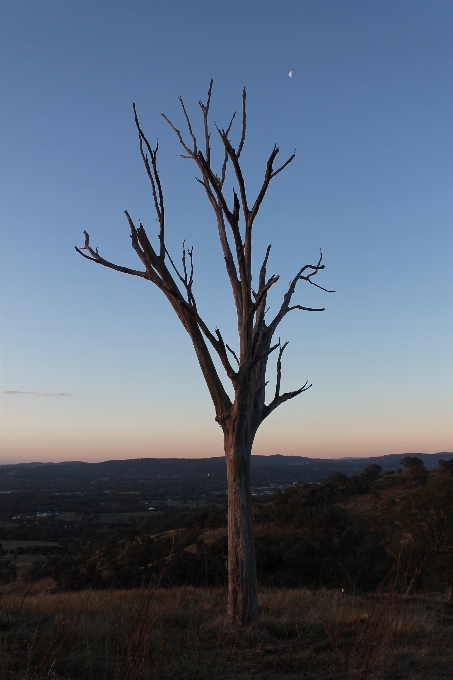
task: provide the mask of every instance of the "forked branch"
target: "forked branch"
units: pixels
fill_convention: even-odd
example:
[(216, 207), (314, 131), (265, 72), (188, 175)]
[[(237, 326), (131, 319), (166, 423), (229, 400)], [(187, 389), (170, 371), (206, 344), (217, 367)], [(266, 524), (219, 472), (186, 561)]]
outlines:
[(261, 422), (266, 418), (279, 406), (285, 402), (292, 399), (311, 388), (313, 384), (308, 384), (308, 379), (303, 386), (299, 389), (291, 392), (287, 392), (275, 397), (269, 405), (265, 405), (262, 412)]
[(182, 261), (184, 277), (179, 271), (173, 261), (167, 249), (165, 251), (176, 274), (181, 282), (184, 286), (187, 294), (187, 300), (194, 308), (196, 311), (196, 302), (192, 291), (194, 270), (193, 265), (193, 247), (187, 250), (187, 254), (189, 257), (189, 275), (187, 268), (186, 254), (185, 241), (183, 241), (182, 252)]
[(261, 422), (273, 411), (279, 406), (285, 402), (296, 397), (303, 392), (307, 391), (312, 385), (306, 381), (304, 385), (297, 390), (280, 394), (281, 380), (281, 374), (282, 356), (285, 349), (289, 342), (285, 342), (282, 346), (279, 339), (278, 347), (280, 347), (277, 362), (277, 373), (276, 386), (274, 398), (269, 405), (263, 405), (261, 411), (261, 417), (259, 422)]
[(260, 289), (258, 294), (255, 294), (255, 301), (250, 311), (253, 316), (260, 306), (270, 288), (281, 278), (277, 275), (273, 275), (264, 286)]
[(262, 186), (250, 213), (250, 225), (251, 227), (269, 186), (271, 180), (287, 166), (295, 157), (295, 152), (290, 156), (286, 162), (275, 171), (273, 171), (273, 163), (276, 157), (279, 152), (279, 148), (275, 144), (266, 165), (265, 175)]
[(271, 339), (278, 325), (288, 312), (297, 309), (307, 311), (318, 312), (325, 311), (325, 308), (314, 308), (297, 305), (290, 306), (291, 300), (296, 288), (298, 281), (303, 280), (326, 292), (332, 293), (336, 291), (326, 289), (311, 280), (319, 271), (326, 267), (322, 264), (322, 253), (320, 250), (320, 256), (317, 265), (304, 265), (299, 271), (290, 283), (287, 291), (285, 295), (280, 309), (268, 327), (267, 332)]
[[(76, 245), (75, 247), (76, 251), (85, 258), (117, 271), (145, 278), (149, 278), (146, 271), (139, 271), (118, 265), (106, 260), (100, 256), (97, 247), (95, 251), (89, 246), (89, 236), (88, 232), (84, 231), (85, 239), (85, 245), (79, 249)], [(81, 251), (86, 250), (91, 254), (87, 255)]]

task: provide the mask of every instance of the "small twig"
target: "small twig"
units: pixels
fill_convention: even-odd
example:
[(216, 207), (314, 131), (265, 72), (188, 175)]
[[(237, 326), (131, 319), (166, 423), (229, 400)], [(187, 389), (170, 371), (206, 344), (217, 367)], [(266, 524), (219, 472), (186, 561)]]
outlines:
[(194, 155), (197, 155), (197, 144), (196, 139), (192, 130), (192, 128), (190, 120), (186, 110), (185, 107), (182, 97), (180, 95), (179, 100), (185, 116), (189, 132), (193, 142), (193, 151)]
[(242, 96), (242, 126), (241, 137), (237, 153), (237, 158), (239, 159), (242, 150), (244, 145), (246, 132), (246, 89), (244, 86)]
[[(222, 167), (221, 175), (220, 180), (220, 188), (222, 188), (225, 180), (226, 175), (226, 171), (228, 159), (228, 154), (226, 149), (225, 148), (224, 155), (224, 159)], [(228, 127), (226, 131), (226, 135), (228, 135), (231, 129), (234, 119), (236, 115), (236, 112), (234, 112), (231, 119)]]

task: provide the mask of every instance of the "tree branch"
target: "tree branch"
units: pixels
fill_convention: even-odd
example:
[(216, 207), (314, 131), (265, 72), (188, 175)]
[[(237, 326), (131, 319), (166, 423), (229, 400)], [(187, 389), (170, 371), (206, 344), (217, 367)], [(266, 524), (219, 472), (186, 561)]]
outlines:
[(221, 130), (217, 128), (225, 149), (231, 160), (239, 187), (244, 218), (246, 225), (248, 222), (249, 211), (247, 203), (245, 184), (237, 154), (231, 144), (228, 138), (225, 130)]
[[(241, 153), (244, 145), (246, 132), (246, 89), (244, 86), (242, 96), (242, 126), (241, 137), (237, 153), (237, 159), (239, 159)], [(226, 133), (228, 134), (229, 129)]]
[(187, 251), (190, 261), (190, 273), (188, 277), (187, 271), (185, 241), (183, 241), (182, 262), (183, 266), (184, 276), (182, 276), (174, 263), (172, 257), (166, 248), (166, 253), (175, 272), (181, 282), (184, 286), (186, 290), (188, 302), (196, 309), (196, 302), (192, 291), (193, 279), (193, 247)]
[(255, 297), (255, 301), (250, 310), (251, 315), (255, 314), (270, 288), (281, 278), (277, 275), (273, 275), (264, 286), (260, 289), (258, 294)]
[[(220, 181), (220, 186), (218, 186), (218, 181), (212, 172), (208, 172), (201, 159), (204, 160), (203, 156), (199, 157), (191, 151), (185, 143), (180, 132), (164, 114), (161, 114), (166, 121), (175, 133), (181, 145), (188, 155), (183, 157), (194, 160), (201, 173), (203, 180), (198, 180), (204, 187), (209, 200), (216, 216), (220, 241), (225, 261), (226, 267), (233, 293), (238, 316), (239, 324), (242, 317), (242, 296), (239, 280), (231, 250), (229, 245), (224, 222), (224, 208), (229, 212), (225, 201), (220, 199), (218, 193), (221, 189), (223, 181)], [(234, 118), (234, 114), (229, 126), (229, 130)], [(216, 195), (212, 193), (211, 186), (214, 191)]]
[[(164, 281), (167, 270), (164, 261), (159, 258), (155, 252), (146, 234), (146, 232), (141, 222), (137, 230), (128, 212), (124, 211), (126, 217), (128, 221), (131, 233), (131, 240), (132, 246), (145, 267), (150, 280), (163, 291), (169, 283)], [(177, 289), (175, 285), (172, 280), (173, 285)]]
[(268, 259), (270, 254), (271, 246), (271, 244), (269, 244), (266, 250), (266, 253), (260, 270), (259, 281), (259, 291), (261, 291), (265, 284), (266, 271)]
[[(175, 289), (161, 287), (173, 306), (184, 326), (188, 329), (187, 321), (194, 321), (217, 353), (227, 374), (235, 387), (237, 384), (237, 374), (232, 367), (228, 359), (223, 341), (221, 335), (218, 341), (193, 306), (183, 298), (176, 286)], [(219, 337), (220, 333), (216, 328), (216, 333)], [(193, 340), (192, 334), (188, 331), (192, 339)]]
[(245, 258), (249, 267), (251, 267), (252, 237), (252, 232), (253, 224), (261, 204), (267, 191), (271, 179), (288, 165), (296, 155), (294, 153), (277, 171), (273, 172), (273, 162), (279, 151), (278, 147), (274, 144), (274, 148), (271, 153), (266, 165), (265, 177), (260, 191), (251, 210), (247, 215), (245, 233), (244, 244)]
[[(255, 324), (253, 330), (253, 342), (252, 344), (254, 352), (257, 344), (260, 339), (261, 334), (264, 325), (265, 307), (267, 295), (267, 290), (259, 304), (256, 311)], [(270, 243), (266, 249), (266, 253), (260, 270), (259, 279), (259, 294), (265, 285), (266, 273), (267, 264), (271, 248)]]
[[(279, 311), (269, 325), (266, 332), (271, 339), (278, 325), (287, 313), (293, 309), (303, 309), (307, 311), (324, 311), (324, 308), (305, 308), (299, 305), (289, 306), (297, 284), (299, 280), (304, 280), (320, 289), (321, 287), (314, 283), (310, 278), (314, 276), (321, 270), (325, 268), (321, 263), (322, 261), (322, 253), (320, 250), (320, 257), (316, 265), (304, 265), (299, 271), (290, 283), (288, 290), (284, 297), (282, 304)], [(321, 288), (326, 292), (336, 292)], [(304, 274), (307, 270), (309, 273), (305, 275)]]
[[(160, 257), (164, 259), (166, 250), (165, 245), (165, 236), (164, 231), (165, 227), (164, 212), (164, 202), (162, 189), (159, 174), (157, 168), (157, 162), (158, 142), (154, 150), (150, 145), (140, 126), (136, 110), (135, 102), (133, 107), (135, 123), (138, 131), (141, 156), (145, 166), (151, 185), (155, 208), (160, 228), (159, 236), (160, 242)], [(143, 146), (144, 141), (151, 159), (152, 171), (149, 163), (148, 156), (144, 153)]]
[[(145, 270), (145, 272), (135, 270), (112, 263), (106, 260), (99, 255), (97, 251), (93, 251), (89, 245), (89, 236), (88, 232), (84, 231), (85, 237), (85, 245), (81, 248), (75, 247), (76, 251), (85, 258), (107, 267), (120, 272), (125, 273), (136, 276), (142, 277), (148, 279), (148, 274)], [(87, 250), (91, 253), (91, 257), (82, 252), (82, 250)]]
[[(192, 292), (193, 272), (192, 254), (189, 255), (191, 262), (191, 271), (188, 277), (187, 272), (187, 267), (185, 263), (185, 250), (183, 245), (183, 263), (185, 274), (184, 279), (179, 273), (167, 251), (170, 261), (178, 276), (186, 289), (189, 301), (185, 301), (165, 264), (155, 253), (147, 238), (144, 228), (140, 224), (140, 229), (136, 230), (128, 213), (125, 211), (133, 236), (133, 246), (147, 268), (148, 278), (160, 288), (168, 298), (186, 329), (187, 314), (194, 320), (217, 353), (231, 382), (235, 385), (237, 380), (237, 375), (229, 362), (223, 342), (219, 343), (197, 312), (196, 303)], [(134, 241), (134, 236), (137, 232), (143, 244), (149, 251), (151, 262), (147, 261), (145, 254)], [(154, 266), (157, 272), (152, 268)]]
[(204, 129), (205, 139), (205, 149), (206, 161), (210, 167), (210, 136), (208, 128), (208, 116), (210, 104), (213, 82), (212, 77), (209, 85), (207, 102), (204, 106), (200, 99), (199, 104), (203, 114)]
[(295, 150), (294, 152), (283, 165), (279, 167), (276, 171), (272, 172), (271, 176), (271, 180), (272, 179), (286, 167), (295, 157)]
[[(225, 180), (226, 175), (226, 171), (228, 158), (228, 154), (226, 149), (224, 147), (224, 158), (220, 179), (220, 188), (222, 188)], [(228, 127), (226, 131), (227, 136), (231, 130), (232, 124), (236, 115), (236, 112), (234, 112), (231, 119)]]
[[(275, 395), (274, 399), (278, 399), (280, 395), (281, 375), (281, 360), (284, 350), (288, 344), (288, 341), (282, 345), (280, 348), (278, 357), (277, 362), (277, 373), (276, 386)], [(279, 342), (280, 344), (280, 340), (279, 338)]]
[(295, 305), (288, 308), (288, 312), (289, 312), (296, 309), (305, 311), (316, 312), (320, 312), (325, 311), (325, 308), (314, 308), (306, 307), (299, 305)]
[(295, 157), (295, 152), (277, 171), (273, 172), (273, 162), (279, 151), (279, 149), (275, 144), (267, 162), (266, 167), (265, 175), (261, 189), (256, 199), (253, 207), (250, 213), (250, 227), (251, 227), (270, 183), (271, 179), (284, 169)]
[(192, 130), (192, 128), (190, 120), (186, 110), (185, 107), (182, 97), (180, 95), (179, 100), (184, 113), (188, 128), (193, 144), (193, 154), (196, 156), (198, 152), (196, 139)]
[(295, 391), (291, 392), (287, 392), (274, 399), (270, 404), (264, 407), (262, 414), (261, 422), (273, 411), (279, 406), (285, 402), (296, 397), (297, 396), (312, 387), (312, 384), (308, 385), (308, 379), (305, 384), (299, 389)]
[(231, 349), (228, 344), (225, 344), (226, 349), (230, 352), (235, 359), (239, 367), (240, 363), (239, 359), (234, 351), (234, 350)]
[(187, 153), (189, 155), (185, 156), (181, 156), (185, 158), (195, 159), (197, 155), (193, 153), (186, 145), (179, 130), (175, 127), (165, 114), (161, 114), (161, 115), (164, 119), (174, 131), (178, 138), (180, 143)]
[(232, 231), (235, 244), (240, 277), (239, 284), (240, 286), (242, 281), (242, 310), (244, 302), (244, 286), (248, 280), (248, 276), (246, 264), (244, 257), (243, 245), (240, 233), (238, 221), (235, 214), (230, 212), (222, 191), (213, 174), (211, 169), (207, 164), (202, 153), (198, 151), (198, 159), (203, 170), (209, 182), (216, 194), (219, 204), (229, 223)]

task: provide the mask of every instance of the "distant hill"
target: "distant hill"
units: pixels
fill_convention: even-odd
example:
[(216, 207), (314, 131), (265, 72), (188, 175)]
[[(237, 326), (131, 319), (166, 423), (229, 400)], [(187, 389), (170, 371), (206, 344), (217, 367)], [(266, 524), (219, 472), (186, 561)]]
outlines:
[[(42, 487), (43, 483), (71, 488), (85, 488), (88, 483), (100, 486), (121, 484), (124, 489), (130, 486), (136, 488), (137, 483), (158, 484), (165, 481), (165, 488), (177, 487), (183, 482), (200, 483), (207, 492), (226, 484), (226, 469), (224, 456), (194, 459), (176, 458), (144, 458), (125, 460), (114, 460), (97, 463), (89, 463), (78, 461), (55, 463), (29, 463), (0, 465), (0, 490)], [(297, 456), (271, 455), (251, 455), (252, 485), (259, 488), (268, 485), (286, 485), (296, 481), (321, 482), (334, 472), (338, 471), (349, 475), (361, 472), (367, 466), (374, 463), (379, 464), (385, 471), (397, 469), (400, 461), (405, 455), (418, 456), (429, 470), (435, 468), (439, 459), (450, 460), (453, 456), (453, 452), (442, 452), (431, 454), (413, 452), (381, 456), (334, 459), (320, 459)]]

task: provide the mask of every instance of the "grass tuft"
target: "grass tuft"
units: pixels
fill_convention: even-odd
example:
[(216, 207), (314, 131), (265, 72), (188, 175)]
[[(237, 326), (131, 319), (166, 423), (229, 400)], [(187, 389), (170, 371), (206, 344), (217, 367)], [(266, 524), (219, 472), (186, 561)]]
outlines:
[(390, 594), (374, 597), (344, 594), (338, 591), (264, 590), (260, 595), (261, 620), (256, 624), (236, 631), (225, 627), (226, 593), (225, 589), (201, 589), (186, 587), (178, 588), (21, 595), (3, 595), (0, 601), (0, 680), (171, 680), (254, 679), (285, 680), (289, 678), (363, 680), (393, 679), (430, 680), (449, 677), (453, 663), (453, 619), (451, 607), (435, 597), (404, 599)]

